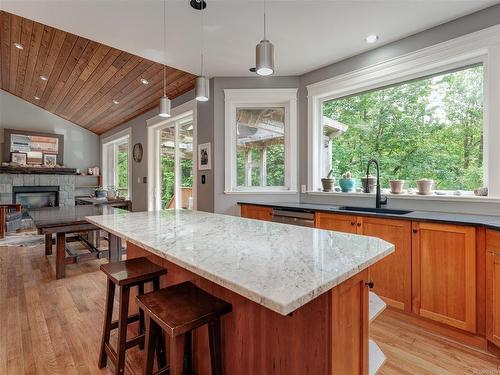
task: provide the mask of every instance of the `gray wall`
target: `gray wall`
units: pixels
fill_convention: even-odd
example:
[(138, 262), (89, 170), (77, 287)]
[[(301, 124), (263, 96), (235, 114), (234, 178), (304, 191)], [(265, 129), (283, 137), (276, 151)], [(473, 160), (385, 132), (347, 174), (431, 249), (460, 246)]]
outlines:
[[(3, 147), (3, 129), (8, 128), (23, 130), (37, 131), (64, 135), (65, 146), (64, 153), (64, 165), (71, 168), (85, 169), (91, 166), (99, 166), (99, 136), (81, 127), (2, 90), (0, 90), (0, 146)], [(2, 154), (3, 155), (0, 148), (0, 159)]]
[[(308, 73), (300, 77), (299, 102), (299, 167), (300, 173), (299, 178), (300, 184), (307, 184), (307, 89), (307, 85), (378, 63), (420, 49), (495, 25), (500, 23), (500, 5), (494, 6), (438, 26), (381, 47)], [(445, 202), (414, 200), (394, 200), (389, 200), (389, 207), (454, 212), (471, 212), (495, 214), (500, 214), (500, 206), (491, 203)], [(345, 204), (354, 205), (373, 205), (372, 200), (366, 198), (323, 196), (313, 196), (301, 193), (300, 201), (306, 203)]]
[[(130, 127), (132, 130), (132, 137), (131, 142), (133, 146), (136, 143), (141, 143), (143, 146), (143, 160), (139, 163), (132, 160), (132, 174), (131, 178), (132, 184), (132, 197), (133, 211), (143, 211), (147, 210), (147, 184), (142, 182), (138, 182), (138, 178), (147, 177), (147, 156), (148, 152), (147, 135), (147, 127), (146, 120), (156, 116), (159, 112), (159, 108), (155, 108), (101, 135), (101, 139), (105, 138)], [(172, 100), (172, 108), (193, 99), (193, 92), (191, 91)], [(98, 156), (102, 152), (99, 140), (99, 148), (97, 152)]]
[(299, 198), (299, 194), (288, 194), (284, 195), (272, 194), (224, 194), (225, 172), (225, 158), (224, 147), (225, 136), (224, 132), (225, 126), (225, 112), (224, 89), (248, 89), (253, 88), (257, 89), (268, 88), (299, 88), (299, 77), (256, 77), (230, 78), (214, 78), (212, 87), (214, 91), (211, 98), (214, 108), (214, 144), (213, 142), (215, 152), (213, 161), (215, 185), (214, 186), (214, 212), (238, 215), (239, 213), (238, 201), (256, 200), (267, 202), (277, 202), (281, 201), (298, 202)]

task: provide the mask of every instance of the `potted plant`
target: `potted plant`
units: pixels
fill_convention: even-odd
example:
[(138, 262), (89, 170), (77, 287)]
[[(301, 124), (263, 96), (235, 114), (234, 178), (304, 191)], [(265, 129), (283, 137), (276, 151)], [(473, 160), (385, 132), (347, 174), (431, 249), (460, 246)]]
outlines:
[(434, 183), (435, 182), (431, 179), (421, 179), (416, 181), (417, 184), (418, 194), (423, 195), (428, 195), (432, 194), (432, 187)]
[(392, 195), (393, 194), (401, 194), (403, 190), (403, 185), (404, 187), (405, 180), (399, 179), (395, 179), (389, 181)]
[(366, 192), (367, 190), (367, 185), (368, 187), (368, 192), (371, 193), (375, 193), (376, 189), (376, 177), (369, 175), (368, 177), (366, 176), (362, 177), (361, 180), (362, 188), (363, 192)]
[(106, 198), (107, 192), (106, 190), (101, 187), (97, 187), (94, 192), (96, 198)]
[(354, 191), (355, 187), (355, 184), (356, 180), (351, 176), (351, 172), (347, 172), (343, 174), (341, 179), (339, 179), (339, 185), (341, 189), (342, 192), (349, 192)]
[(333, 169), (331, 170), (330, 170), (326, 178), (322, 178), (321, 180), (324, 192), (331, 192), (333, 188), (335, 180), (336, 179), (332, 178), (333, 173)]

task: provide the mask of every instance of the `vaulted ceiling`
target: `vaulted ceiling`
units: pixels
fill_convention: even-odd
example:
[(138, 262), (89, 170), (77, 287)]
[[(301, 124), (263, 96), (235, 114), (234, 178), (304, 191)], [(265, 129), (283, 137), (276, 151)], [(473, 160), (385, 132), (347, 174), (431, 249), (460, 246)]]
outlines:
[[(157, 106), (163, 90), (163, 65), (108, 46), (4, 11), (0, 11), (0, 43), (1, 47), (0, 68), (0, 88), (31, 103), (98, 134), (102, 133)], [(194, 88), (195, 75), (173, 68), (167, 67), (167, 95), (172, 99)], [(147, 80), (149, 84), (144, 84), (140, 80)], [(22, 49), (16, 47), (15, 43), (20, 44)]]

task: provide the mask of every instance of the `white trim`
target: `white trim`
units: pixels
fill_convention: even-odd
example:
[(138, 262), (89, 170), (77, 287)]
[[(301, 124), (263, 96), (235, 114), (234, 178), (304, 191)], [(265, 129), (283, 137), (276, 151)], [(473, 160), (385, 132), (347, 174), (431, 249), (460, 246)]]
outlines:
[(146, 120), (147, 128), (148, 149), (147, 185), (148, 199), (148, 211), (152, 211), (157, 210), (156, 203), (157, 201), (156, 196), (160, 190), (159, 181), (157, 178), (157, 171), (159, 170), (160, 156), (159, 132), (164, 128), (174, 123), (179, 119), (186, 116), (191, 112), (193, 124), (193, 184), (192, 188), (193, 196), (193, 209), (197, 210), (197, 151), (197, 101), (193, 99), (171, 109), (171, 117), (165, 118), (158, 116)]
[[(275, 193), (296, 193), (297, 191), (297, 114), (297, 88), (289, 89), (224, 89), (225, 99), (225, 193), (228, 194), (234, 193), (238, 194)], [(237, 187), (236, 180), (236, 128), (234, 122), (236, 115), (236, 108), (247, 107), (275, 107), (273, 106), (285, 107), (285, 183), (284, 187), (259, 187), (245, 188)]]
[(132, 178), (133, 178), (132, 173), (133, 151), (132, 138), (132, 127), (127, 128), (122, 130), (104, 138), (101, 138), (102, 168), (101, 167), (102, 184), (103, 187), (110, 186), (107, 180), (108, 174), (107, 167), (108, 169), (108, 157), (107, 148), (111, 145), (119, 143), (122, 141), (127, 140), (128, 144), (127, 165), (127, 182), (128, 198), (132, 200), (132, 185), (133, 187)]
[(500, 123), (500, 106), (492, 104), (500, 102), (500, 24), (495, 26), (425, 48), (354, 71), (333, 77), (307, 86), (308, 96), (308, 162), (307, 187), (309, 191), (316, 191), (320, 184), (320, 179), (318, 167), (320, 163), (320, 153), (318, 149), (321, 141), (320, 121), (322, 102), (328, 100), (428, 75), (464, 66), (473, 63), (482, 62), (484, 66), (484, 110), (483, 114), (484, 124), (484, 158), (485, 180), (490, 190), (490, 195), (500, 196), (500, 170), (496, 170), (488, 161), (493, 160), (500, 160), (500, 148), (489, 147), (489, 140), (494, 139), (500, 139), (500, 131), (490, 124)]

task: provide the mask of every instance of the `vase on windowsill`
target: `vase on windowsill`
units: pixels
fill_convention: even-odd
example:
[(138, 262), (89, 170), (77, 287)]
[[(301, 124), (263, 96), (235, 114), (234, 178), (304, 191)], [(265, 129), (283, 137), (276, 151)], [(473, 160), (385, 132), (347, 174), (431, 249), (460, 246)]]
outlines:
[(339, 185), (341, 189), (342, 192), (351, 192), (355, 190), (356, 184), (356, 179), (351, 177), (351, 172), (347, 172), (343, 174), (341, 179), (339, 179)]

